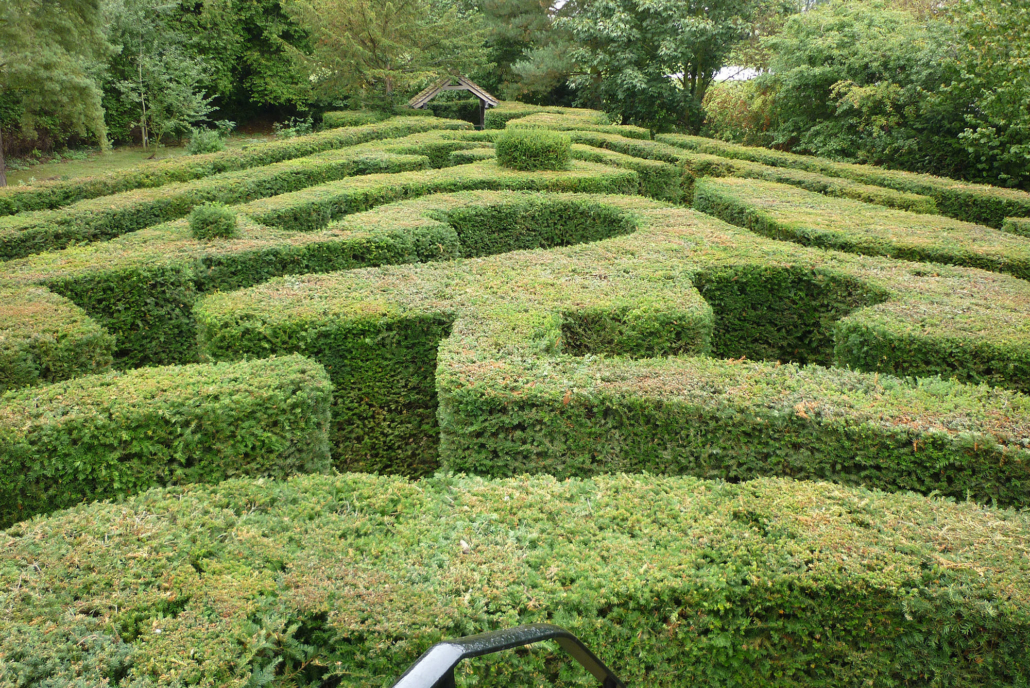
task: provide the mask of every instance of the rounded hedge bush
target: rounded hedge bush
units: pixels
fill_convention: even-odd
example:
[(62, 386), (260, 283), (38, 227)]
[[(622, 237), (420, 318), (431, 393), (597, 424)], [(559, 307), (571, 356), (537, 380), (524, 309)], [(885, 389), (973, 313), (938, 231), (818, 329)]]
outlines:
[(571, 140), (567, 135), (545, 129), (518, 129), (507, 130), (495, 142), (497, 161), (501, 166), (522, 171), (553, 170), (563, 170), (567, 168), (570, 160)]
[(189, 227), (194, 238), (203, 240), (217, 238), (229, 238), (238, 235), (236, 215), (230, 208), (221, 203), (205, 203), (194, 208), (189, 217)]

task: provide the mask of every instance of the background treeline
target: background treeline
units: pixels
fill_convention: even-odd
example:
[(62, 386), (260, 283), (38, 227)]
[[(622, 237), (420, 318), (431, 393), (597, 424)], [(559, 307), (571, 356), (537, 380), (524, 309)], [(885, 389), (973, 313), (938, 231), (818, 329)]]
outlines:
[[(613, 120), (661, 131), (701, 132), (724, 139), (1030, 189), (1030, 0), (673, 0), (169, 0), (3, 0), (0, 11), (0, 150), (15, 154), (83, 143), (178, 141), (196, 137), (198, 128), (225, 131), (234, 123), (292, 120), (302, 126), (328, 108), (393, 110), (442, 74), (460, 70), (500, 97), (541, 104), (585, 106), (605, 110)], [(438, 114), (474, 118), (478, 110), (455, 94), (453, 102), (437, 102)], [(759, 75), (750, 81), (718, 83), (715, 76), (730, 66)]]

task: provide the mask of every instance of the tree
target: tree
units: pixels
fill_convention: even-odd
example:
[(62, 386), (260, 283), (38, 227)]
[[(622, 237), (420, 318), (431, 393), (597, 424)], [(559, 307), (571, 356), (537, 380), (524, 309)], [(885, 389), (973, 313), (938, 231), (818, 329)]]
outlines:
[(396, 98), (453, 71), (469, 72), (487, 62), (480, 19), (476, 12), (463, 10), (440, 0), (296, 0), (287, 6), (287, 11), (311, 36), (312, 48), (309, 54), (293, 48), (292, 53), (305, 68), (317, 93), (328, 98), (359, 98), (376, 106), (392, 107)]
[(213, 109), (211, 98), (204, 93), (201, 85), (208, 72), (203, 60), (190, 49), (188, 36), (176, 29), (171, 20), (177, 9), (177, 3), (160, 0), (108, 0), (104, 10), (109, 22), (111, 39), (121, 50), (110, 66), (108, 98), (112, 110), (121, 113), (122, 127), (138, 127), (144, 148), (153, 140), (159, 143), (165, 135), (183, 136), (197, 123), (204, 121)]
[(15, 103), (15, 121), (0, 122), (0, 186), (6, 186), (6, 168), (4, 162), (2, 132), (4, 124), (17, 126), (25, 137), (35, 137), (35, 127), (41, 115), (53, 116), (82, 136), (93, 134), (103, 147), (107, 143), (100, 89), (96, 77), (102, 60), (110, 50), (103, 34), (99, 0), (1, 0), (0, 5), (0, 94)]
[(577, 66), (569, 84), (578, 92), (580, 104), (595, 106), (621, 117), (624, 121), (660, 130), (676, 127), (697, 131), (703, 120), (701, 103), (716, 74), (725, 64), (735, 45), (748, 36), (761, 0), (592, 0), (571, 16), (559, 19), (556, 25), (569, 31), (573, 40), (568, 54)]

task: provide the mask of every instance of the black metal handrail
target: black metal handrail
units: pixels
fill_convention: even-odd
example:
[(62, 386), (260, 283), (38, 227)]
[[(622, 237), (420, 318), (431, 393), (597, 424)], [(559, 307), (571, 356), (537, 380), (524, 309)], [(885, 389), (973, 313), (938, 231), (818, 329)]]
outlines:
[(503, 651), (547, 640), (556, 640), (562, 649), (602, 683), (603, 688), (625, 688), (625, 684), (620, 680), (581, 642), (571, 633), (557, 626), (540, 623), (520, 626), (437, 643), (428, 650), (394, 683), (392, 688), (455, 688), (454, 669), (462, 660)]

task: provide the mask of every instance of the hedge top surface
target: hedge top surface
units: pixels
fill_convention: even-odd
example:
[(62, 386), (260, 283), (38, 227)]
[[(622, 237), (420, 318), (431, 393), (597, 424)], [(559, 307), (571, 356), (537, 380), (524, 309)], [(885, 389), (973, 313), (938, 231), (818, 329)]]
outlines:
[(56, 424), (76, 420), (106, 419), (115, 421), (121, 416), (138, 414), (141, 406), (159, 399), (166, 407), (165, 412), (173, 412), (176, 406), (188, 405), (189, 400), (210, 396), (215, 391), (227, 406), (233, 406), (232, 397), (238, 395), (240, 399), (280, 389), (282, 376), (310, 378), (314, 385), (326, 388), (329, 384), (320, 365), (300, 356), (287, 356), (254, 362), (205, 364), (148, 368), (86, 376), (50, 385), (9, 391), (0, 396), (0, 445), (10, 446), (29, 434)]
[(490, 129), (504, 129), (507, 121), (540, 113), (548, 113), (564, 116), (584, 124), (607, 125), (612, 124), (606, 113), (596, 110), (555, 106), (541, 106), (512, 101), (502, 101), (496, 107), (486, 109), (485, 120), (485, 128)]
[(420, 131), (443, 129), (471, 129), (471, 124), (462, 121), (422, 117), (399, 117), (383, 122), (343, 129), (334, 129), (296, 138), (245, 146), (239, 149), (209, 154), (179, 157), (150, 163), (100, 176), (34, 184), (26, 187), (14, 186), (0, 189), (0, 215), (55, 208), (77, 201), (139, 188), (160, 186), (173, 182), (182, 182), (225, 172), (260, 166), (383, 138), (403, 136)]
[(748, 160), (768, 165), (798, 168), (831, 176), (845, 177), (856, 181), (934, 197), (941, 212), (950, 216), (999, 228), (1008, 216), (1030, 217), (1030, 193), (1019, 190), (971, 183), (924, 174), (893, 170), (872, 166), (840, 162), (757, 147), (744, 146), (700, 137), (677, 134), (662, 134), (657, 137), (659, 141), (688, 149), (720, 156)]
[(791, 186), (755, 179), (727, 178), (699, 179), (695, 187), (695, 208), (768, 236), (806, 244), (872, 255), (882, 255), (976, 267), (1013, 274), (1024, 279), (1030, 278), (1030, 243), (1024, 238), (990, 228), (945, 217), (910, 213), (843, 198), (832, 198)]
[[(736, 485), (685, 478), (616, 476), (560, 481), (545, 476), (500, 480), (446, 476), (419, 482), (360, 474), (297, 477), (285, 482), (246, 480), (154, 490), (116, 504), (92, 504), (19, 525), (0, 535), (0, 587), (6, 591), (0, 625), (3, 681), (44, 684), (244, 686), (261, 671), (317, 669), (301, 677), (319, 682), (337, 676), (351, 686), (386, 686), (435, 641), (539, 620), (557, 623), (576, 633), (618, 673), (642, 685), (673, 686), (688, 680), (729, 682), (738, 685), (827, 685), (826, 677), (856, 685), (874, 675), (882, 685), (917, 684), (944, 672), (958, 685), (1015, 685), (1028, 681), (1027, 630), (1030, 625), (1030, 519), (1023, 513), (825, 484), (763, 479)], [(578, 684), (578, 674), (547, 668), (553, 653), (530, 653), (467, 663), (479, 678), (509, 685)], [(298, 640), (310, 648), (302, 654), (290, 649)]]
[(529, 129), (538, 128), (569, 131), (574, 130), (579, 131), (608, 133), (636, 139), (651, 140), (650, 130), (644, 128), (630, 125), (599, 125), (578, 117), (549, 113), (538, 113), (515, 119), (509, 120), (506, 124), (506, 129)]
[(507, 131), (495, 141), (496, 158), (499, 165), (506, 168), (526, 171), (547, 170), (566, 170), (570, 160), (571, 141), (569, 137), (556, 131), (528, 129)]
[[(432, 302), (431, 289), (437, 277), (450, 285), (455, 280), (471, 293), (487, 291), (527, 273), (513, 266), (516, 259), (526, 262), (526, 270), (545, 270), (549, 259), (555, 268), (567, 264), (572, 271), (627, 268), (640, 273), (639, 279), (655, 279), (648, 275), (669, 275), (689, 281), (694, 275), (714, 268), (758, 262), (768, 264), (805, 265), (817, 270), (838, 271), (869, 283), (873, 290), (891, 296), (848, 317), (873, 319), (889, 329), (937, 337), (952, 337), (1022, 348), (1030, 345), (1030, 287), (1022, 280), (976, 270), (919, 264), (809, 249), (766, 239), (695, 212), (638, 197), (616, 196), (600, 197), (582, 196), (592, 202), (625, 210), (643, 222), (633, 235), (582, 246), (439, 266), (396, 268), (398, 275), (412, 271), (426, 275), (425, 290), (415, 289), (420, 279), (400, 280), (414, 291), (400, 298)], [(313, 307), (314, 313), (328, 314), (337, 307), (350, 309), (328, 296), (342, 288), (341, 295), (366, 291), (365, 280), (387, 272), (371, 271), (291, 279), (288, 286), (280, 281), (248, 291), (218, 295), (227, 309), (252, 308), (263, 318), (295, 317)], [(362, 223), (379, 216), (393, 217), (404, 203), (362, 215)], [(497, 271), (492, 279), (468, 276), (476, 270)], [(412, 207), (423, 209), (434, 200), (429, 196)]]

